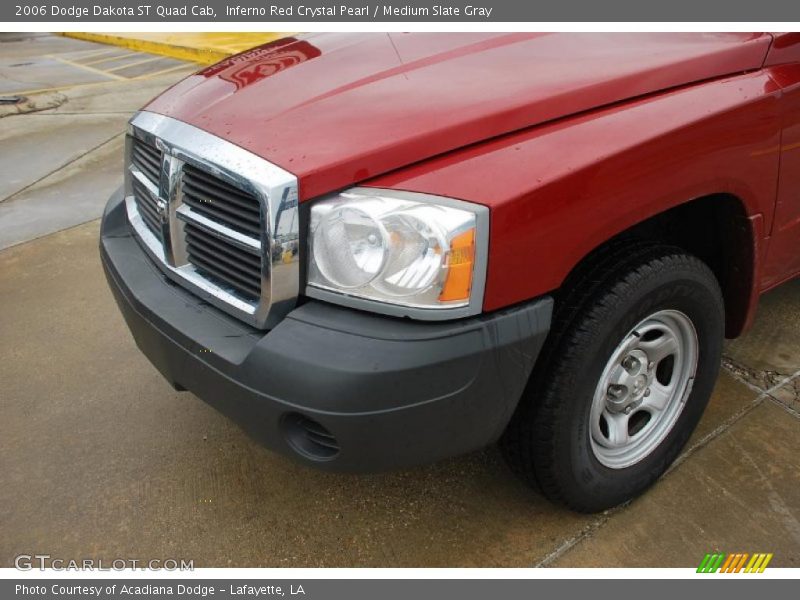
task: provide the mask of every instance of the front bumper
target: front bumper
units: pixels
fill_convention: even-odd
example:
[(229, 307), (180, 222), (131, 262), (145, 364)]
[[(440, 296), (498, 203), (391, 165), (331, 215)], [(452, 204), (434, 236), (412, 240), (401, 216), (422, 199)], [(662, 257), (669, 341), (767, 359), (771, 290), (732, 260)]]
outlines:
[(169, 280), (145, 255), (128, 224), (121, 191), (111, 197), (102, 220), (100, 247), (102, 262), (110, 287), (139, 348), (175, 388), (189, 390), (239, 424), (251, 436), (269, 448), (315, 466), (342, 471), (374, 471), (422, 463), (468, 452), (492, 443), (501, 435), (516, 407), (549, 328), (552, 306), (550, 297), (481, 317), (452, 322), (424, 323), (379, 316), (314, 301), (299, 306), (269, 332), (258, 331), (229, 316)]

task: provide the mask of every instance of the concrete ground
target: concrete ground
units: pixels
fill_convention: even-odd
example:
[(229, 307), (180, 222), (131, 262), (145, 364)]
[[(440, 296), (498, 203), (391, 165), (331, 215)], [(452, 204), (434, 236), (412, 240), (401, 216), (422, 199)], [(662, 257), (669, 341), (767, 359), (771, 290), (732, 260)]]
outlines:
[(0, 206), (0, 249), (5, 247), (96, 218), (101, 213), (105, 198), (119, 185), (125, 125), (132, 113), (165, 88), (197, 69), (196, 65), (165, 57), (136, 52), (121, 48), (47, 35), (0, 34), (0, 97), (22, 96), (27, 99), (18, 106), (0, 105)]
[[(707, 413), (685, 453), (671, 471), (644, 496), (625, 507), (599, 515), (578, 515), (554, 506), (513, 478), (494, 448), (430, 466), (389, 474), (365, 476), (326, 474), (297, 465), (252, 443), (239, 429), (189, 393), (176, 393), (137, 350), (104, 282), (97, 250), (98, 218), (104, 201), (121, 179), (121, 132), (131, 111), (192, 68), (132, 81), (123, 79), (69, 88), (67, 72), (53, 73), (51, 82), (65, 98), (56, 108), (0, 119), (0, 305), (0, 566), (11, 566), (17, 554), (45, 553), (62, 558), (190, 558), (199, 566), (696, 566), (706, 552), (774, 552), (773, 566), (800, 566), (800, 281), (786, 285), (764, 297), (754, 331), (727, 346), (724, 368)], [(0, 90), (14, 64), (38, 61), (44, 53), (76, 52), (97, 47), (64, 38), (40, 37), (12, 40), (0, 38)]]

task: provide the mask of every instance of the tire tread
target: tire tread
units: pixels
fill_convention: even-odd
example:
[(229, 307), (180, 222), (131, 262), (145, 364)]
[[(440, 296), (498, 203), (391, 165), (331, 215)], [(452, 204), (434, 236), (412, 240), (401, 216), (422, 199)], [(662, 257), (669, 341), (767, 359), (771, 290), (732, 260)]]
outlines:
[(713, 274), (705, 263), (680, 248), (646, 241), (624, 240), (605, 249), (569, 278), (558, 298), (550, 334), (519, 407), (501, 441), (501, 448), (512, 469), (527, 483), (541, 490), (550, 500), (580, 512), (592, 512), (597, 509), (566, 492), (558, 474), (556, 435), (565, 418), (564, 403), (560, 393), (575, 376), (575, 365), (580, 362), (581, 352), (600, 325), (625, 299), (635, 292), (637, 284), (666, 270), (677, 269), (695, 271), (714, 284), (720, 304), (723, 298)]

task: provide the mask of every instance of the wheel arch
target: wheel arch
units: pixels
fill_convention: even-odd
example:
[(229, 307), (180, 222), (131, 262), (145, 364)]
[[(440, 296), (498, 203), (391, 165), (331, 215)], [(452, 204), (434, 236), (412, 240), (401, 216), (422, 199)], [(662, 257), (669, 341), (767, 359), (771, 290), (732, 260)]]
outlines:
[(673, 207), (633, 225), (584, 255), (570, 271), (556, 294), (556, 301), (574, 286), (585, 270), (586, 265), (592, 263), (609, 246), (642, 239), (677, 246), (701, 259), (711, 268), (722, 289), (726, 313), (725, 333), (727, 338), (734, 338), (746, 331), (752, 322), (758, 300), (758, 268), (762, 225), (760, 215), (750, 216), (745, 203), (737, 196), (726, 193), (716, 193), (697, 198)]

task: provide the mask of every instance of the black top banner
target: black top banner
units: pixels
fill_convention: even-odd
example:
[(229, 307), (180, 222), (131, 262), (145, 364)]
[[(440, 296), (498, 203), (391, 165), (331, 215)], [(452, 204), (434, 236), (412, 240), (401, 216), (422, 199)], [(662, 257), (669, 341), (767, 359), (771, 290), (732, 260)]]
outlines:
[(699, 22), (800, 21), (800, 1), (792, 0), (673, 0), (666, 2), (639, 0), (563, 0), (545, 1), (523, 0), (461, 0), (436, 2), (417, 0), (378, 3), (366, 0), (210, 0), (190, 4), (182, 0), (163, 0), (157, 3), (149, 3), (145, 0), (63, 0), (4, 0), (0, 5), (0, 20), (11, 23), (34, 22), (290, 22), (570, 22)]

